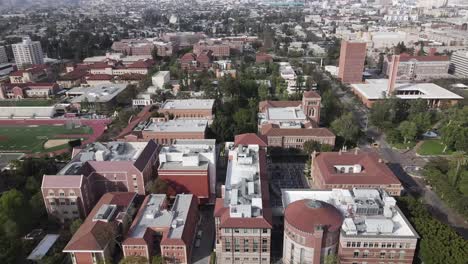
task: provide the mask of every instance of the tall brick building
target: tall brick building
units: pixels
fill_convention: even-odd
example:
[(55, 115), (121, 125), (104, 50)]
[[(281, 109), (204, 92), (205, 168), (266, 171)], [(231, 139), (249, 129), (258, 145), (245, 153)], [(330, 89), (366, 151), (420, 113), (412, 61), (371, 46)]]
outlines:
[(272, 222), (272, 214), (269, 202), (269, 192), (267, 179), (266, 152), (264, 143), (260, 145), (256, 143), (261, 142), (255, 134), (250, 134), (242, 139), (244, 144), (226, 143), (226, 149), (228, 153), (228, 161), (226, 181), (222, 188), (222, 198), (217, 198), (214, 211), (216, 234), (215, 243), (217, 263), (237, 263), (252, 264), (257, 263), (268, 264), (271, 260), (270, 254)]
[(342, 40), (339, 61), (339, 67), (338, 76), (343, 83), (361, 83), (366, 55), (366, 43), (362, 42), (348, 41)]
[(148, 142), (120, 142), (94, 143), (82, 150), (75, 150), (72, 160), (60, 171), (55, 175), (44, 175), (41, 188), (46, 209), (49, 215), (53, 215), (62, 221), (66, 221), (86, 217), (102, 195), (108, 192), (133, 192), (144, 196), (146, 184), (155, 178), (160, 146), (152, 140)]

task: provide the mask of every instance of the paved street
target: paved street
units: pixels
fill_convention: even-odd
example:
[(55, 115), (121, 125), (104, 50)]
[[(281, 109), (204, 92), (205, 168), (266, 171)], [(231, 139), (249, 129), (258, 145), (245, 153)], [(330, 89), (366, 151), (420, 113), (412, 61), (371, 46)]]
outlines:
[[(210, 261), (210, 256), (213, 251), (215, 234), (215, 228), (213, 214), (213, 206), (208, 206), (210, 207), (205, 207), (200, 210), (201, 217), (200, 221), (200, 225), (198, 226), (197, 233), (201, 230), (203, 233), (200, 239), (200, 245), (197, 249), (194, 245), (192, 256), (192, 263), (197, 264), (208, 264)], [(194, 242), (195, 243), (197, 239), (195, 239)]]

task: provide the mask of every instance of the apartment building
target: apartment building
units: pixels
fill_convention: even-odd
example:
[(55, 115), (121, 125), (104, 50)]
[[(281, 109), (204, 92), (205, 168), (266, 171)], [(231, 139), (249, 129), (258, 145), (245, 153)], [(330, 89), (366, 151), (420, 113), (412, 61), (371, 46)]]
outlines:
[[(283, 263), (297, 263), (301, 258), (308, 263), (321, 263), (326, 256), (337, 255), (340, 263), (346, 264), (361, 263), (377, 264), (384, 263), (397, 263), (412, 264), (419, 237), (417, 233), (396, 204), (396, 200), (383, 190), (377, 189), (354, 189), (310, 190), (288, 189), (282, 190), (282, 200), (287, 224), (285, 224), (285, 241), (283, 251)], [(307, 244), (308, 234), (303, 232), (304, 227), (312, 231), (316, 240), (312, 243)], [(336, 244), (336, 226), (340, 226), (338, 244)], [(341, 213), (341, 217), (330, 207), (334, 207)], [(324, 244), (316, 243), (328, 237)]]
[(74, 149), (72, 160), (61, 170), (55, 175), (44, 175), (41, 188), (45, 206), (48, 214), (57, 218), (63, 222), (86, 217), (102, 195), (108, 192), (133, 192), (142, 195), (146, 194), (145, 187), (148, 182), (155, 179), (158, 162), (159, 145), (151, 140), (147, 142), (113, 142), (89, 144), (85, 149)]
[(72, 237), (62, 252), (69, 254), (73, 264), (113, 263), (115, 254), (119, 249), (117, 242), (117, 237), (125, 236), (129, 229), (137, 210), (137, 194), (132, 192), (111, 192), (103, 195), (99, 200), (83, 223)]
[(389, 194), (393, 196), (400, 196), (403, 187), (398, 179), (385, 163), (378, 153), (374, 152), (360, 152), (356, 150), (351, 152), (331, 152), (313, 153), (311, 156), (311, 177), (313, 181), (313, 185), (319, 189), (323, 189), (342, 188), (346, 189), (361, 188), (376, 188), (385, 190)]
[(15, 62), (18, 68), (23, 68), (27, 66), (39, 64), (44, 64), (44, 58), (42, 49), (39, 41), (33, 41), (28, 37), (24, 37), (21, 43), (13, 44), (12, 45), (13, 54), (15, 59)]
[(458, 51), (453, 53), (450, 59), (450, 69), (453, 74), (458, 77), (463, 78), (468, 78), (468, 51), (464, 50), (460, 51)]
[(169, 184), (171, 191), (171, 196), (175, 197), (177, 194), (186, 193), (194, 194), (200, 203), (214, 203), (214, 198), (216, 198), (216, 163), (217, 157), (216, 140), (212, 139), (189, 140), (185, 139), (177, 139), (172, 145), (163, 147), (160, 152), (159, 157), (160, 164), (158, 168), (158, 177), (164, 180)]
[[(400, 58), (398, 67), (398, 71), (397, 80), (423, 80), (440, 78), (448, 76), (448, 72), (450, 63), (448, 56), (413, 56), (406, 54), (400, 54)], [(385, 56), (384, 59), (384, 71), (389, 77), (391, 68), (393, 63), (392, 56)]]
[(346, 41), (344, 39), (341, 43), (341, 47), (339, 61), (338, 77), (340, 78), (343, 83), (361, 83), (366, 55), (366, 42)]
[(165, 195), (161, 194), (153, 194), (147, 196), (142, 204), (126, 238), (122, 244), (123, 253), (125, 257), (130, 256), (143, 256), (150, 262), (153, 255), (155, 255), (155, 247), (159, 241), (161, 255), (166, 263), (190, 264), (193, 248), (193, 244), (199, 219), (198, 204), (196, 197), (192, 194), (178, 194), (171, 206)]
[(214, 214), (216, 233), (215, 244), (217, 263), (242, 263), (247, 264), (259, 263), (266, 264), (271, 262), (270, 254), (272, 222), (271, 209), (269, 203), (269, 192), (267, 179), (266, 156), (265, 145), (257, 145), (261, 140), (255, 134), (250, 134), (241, 140), (245, 145), (226, 142), (226, 148), (228, 159), (226, 181), (222, 188), (222, 197), (216, 199)]

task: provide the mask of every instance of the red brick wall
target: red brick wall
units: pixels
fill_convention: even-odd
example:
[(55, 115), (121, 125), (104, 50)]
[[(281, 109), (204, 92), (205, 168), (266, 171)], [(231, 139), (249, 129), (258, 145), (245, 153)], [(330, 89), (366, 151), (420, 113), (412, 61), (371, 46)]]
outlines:
[(178, 171), (180, 172), (172, 171), (167, 171), (159, 170), (158, 174), (161, 179), (166, 180), (173, 190), (175, 190), (177, 194), (186, 193), (190, 193), (195, 195), (199, 198), (206, 198), (210, 196), (209, 187), (209, 183), (208, 170), (202, 171)]

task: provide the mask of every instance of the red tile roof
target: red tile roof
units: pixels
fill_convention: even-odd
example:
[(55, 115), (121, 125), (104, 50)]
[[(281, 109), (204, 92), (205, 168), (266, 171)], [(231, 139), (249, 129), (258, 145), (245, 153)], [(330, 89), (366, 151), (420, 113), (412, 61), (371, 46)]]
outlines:
[(154, 64), (154, 61), (152, 60), (139, 60), (127, 66), (127, 68), (132, 69), (130, 68), (143, 69), (147, 69), (151, 68)]
[(321, 97), (317, 92), (313, 91), (307, 91), (303, 93), (303, 97), (308, 98), (321, 98)]
[(125, 212), (127, 209), (133, 202), (136, 196), (136, 193), (126, 192), (111, 192), (103, 195), (84, 222), (76, 232), (63, 250), (64, 252), (81, 251), (103, 250), (109, 242), (109, 241), (115, 237), (117, 228), (121, 223), (117, 219), (112, 219), (108, 222), (100, 221), (93, 221), (94, 217), (103, 204), (112, 204), (117, 205), (117, 211), (114, 215), (114, 218), (120, 212)]
[(108, 74), (93, 74), (89, 75), (86, 79), (86, 80), (91, 81), (107, 80), (109, 81), (113, 79), (113, 76)]
[[(341, 153), (337, 152), (324, 152), (318, 154), (314, 159), (314, 167), (318, 167), (320, 171), (325, 184), (401, 184), (397, 177), (394, 174), (382, 160), (378, 154), (374, 152), (345, 152)], [(362, 166), (362, 171), (358, 173), (341, 173), (336, 170), (334, 166), (337, 165), (357, 165), (357, 164)]]
[(257, 135), (258, 134), (252, 133), (246, 133), (244, 134), (236, 135), (234, 141), (235, 145), (240, 145), (238, 144), (245, 145), (253, 145), (255, 144), (260, 146), (261, 147), (267, 147), (267, 140), (265, 137)]
[(328, 228), (325, 230), (334, 231), (339, 230), (343, 222), (344, 218), (340, 211), (332, 205), (323, 201), (304, 199), (293, 202), (286, 207), (284, 215), (286, 222), (299, 230), (308, 233), (315, 233), (316, 227), (321, 226)]

